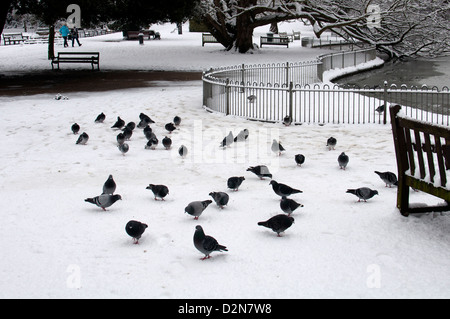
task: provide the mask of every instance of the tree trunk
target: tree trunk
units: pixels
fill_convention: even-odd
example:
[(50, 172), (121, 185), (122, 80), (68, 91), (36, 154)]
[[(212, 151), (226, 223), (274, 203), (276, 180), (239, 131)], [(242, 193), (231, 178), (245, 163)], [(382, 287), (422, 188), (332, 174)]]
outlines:
[(49, 34), (48, 51), (48, 59), (51, 60), (53, 59), (55, 55), (54, 52), (54, 46), (55, 34), (55, 30), (54, 25), (51, 25), (49, 28)]
[(0, 5), (0, 35), (3, 31), (3, 29), (6, 21), (7, 15), (9, 11), (10, 6), (12, 1), (2, 1)]
[[(246, 12), (248, 13), (243, 13), (237, 16), (236, 21), (236, 39), (234, 45), (237, 50), (241, 53), (245, 53), (250, 50), (254, 49), (253, 42), (253, 33), (254, 27), (251, 26), (252, 20), (253, 22), (255, 18), (251, 12)], [(255, 0), (242, 0), (238, 3), (244, 8), (254, 5), (258, 2)]]

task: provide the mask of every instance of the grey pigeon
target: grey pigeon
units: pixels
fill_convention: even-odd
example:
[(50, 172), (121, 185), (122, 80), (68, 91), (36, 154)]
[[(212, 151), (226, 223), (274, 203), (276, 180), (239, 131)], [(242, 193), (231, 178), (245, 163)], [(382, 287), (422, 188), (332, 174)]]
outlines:
[(79, 136), (79, 137), (76, 142), (76, 144), (82, 145), (86, 145), (87, 141), (88, 143), (89, 138), (88, 134), (84, 132)]
[(384, 112), (385, 110), (385, 104), (380, 105), (379, 107), (377, 107), (375, 111), (379, 113), (380, 114)]
[(273, 180), (268, 184), (273, 186), (272, 187), (272, 188), (275, 193), (281, 197), (285, 196), (287, 197), (293, 194), (299, 193), (303, 193), (301, 190), (295, 189), (285, 184), (279, 183), (274, 180)]
[(234, 142), (246, 141), (244, 140), (248, 139), (249, 133), (248, 129), (243, 129), (245, 130), (240, 131), (236, 137), (234, 138)]
[(153, 135), (148, 141), (145, 147), (145, 149), (152, 149), (152, 150), (156, 149), (156, 147), (159, 143), (159, 141), (156, 136), (152, 133)]
[(123, 120), (119, 117), (117, 117), (117, 120), (111, 128), (118, 129), (122, 129), (125, 125), (125, 121)]
[(334, 150), (337, 143), (337, 142), (336, 138), (332, 137), (329, 137), (327, 141), (327, 145), (326, 145), (329, 149), (329, 150), (333, 149)]
[(140, 113), (139, 117), (142, 122), (143, 119), (146, 123), (150, 124), (155, 123), (149, 116), (143, 113)]
[(292, 123), (292, 117), (288, 115), (286, 116), (285, 116), (283, 120), (283, 124), (286, 126), (290, 126)]
[(171, 138), (170, 138), (166, 136), (165, 136), (162, 141), (162, 143), (166, 150), (169, 150), (171, 148), (172, 142)]
[(100, 195), (92, 198), (88, 198), (84, 201), (94, 204), (99, 207), (106, 211), (106, 208), (111, 206), (112, 205), (117, 201), (122, 199), (120, 195), (116, 194), (117, 195), (106, 194), (102, 194)]
[(152, 138), (156, 137), (155, 133), (153, 133), (151, 128), (147, 129), (144, 129), (144, 134), (147, 140), (151, 140)]
[(131, 220), (126, 224), (125, 229), (128, 235), (133, 238), (134, 245), (135, 244), (139, 244), (139, 240), (144, 232), (148, 225), (135, 220)]
[(374, 190), (371, 189), (366, 187), (362, 187), (362, 188), (353, 189), (349, 189), (345, 192), (353, 194), (359, 198), (358, 202), (360, 202), (362, 200), (366, 201), (376, 195), (378, 195), (378, 191)]
[(169, 190), (167, 186), (163, 185), (159, 185), (149, 184), (150, 185), (145, 188), (152, 191), (154, 195), (154, 199), (157, 200), (157, 198), (161, 198), (161, 200), (163, 200), (165, 199), (163, 198), (169, 194)]
[(229, 195), (227, 193), (223, 192), (210, 192), (209, 194), (213, 199), (217, 205), (218, 206), (223, 209), (228, 203), (229, 199)]
[(375, 171), (375, 172), (383, 181), (386, 185), (386, 187), (392, 187), (392, 185), (398, 186), (398, 180), (396, 174), (388, 171), (384, 172)]
[(338, 157), (338, 161), (340, 169), (341, 169), (345, 170), (349, 162), (349, 158), (348, 155), (345, 154), (345, 152), (342, 152)]
[(251, 95), (247, 97), (248, 101), (252, 104), (256, 101), (257, 98), (256, 95)]
[(233, 133), (230, 131), (228, 135), (223, 139), (220, 145), (220, 147), (223, 147), (224, 148), (231, 145), (232, 144), (234, 140)]
[(167, 123), (165, 126), (165, 128), (169, 133), (169, 134), (173, 133), (171, 132), (177, 129), (176, 128), (174, 124), (170, 122), (171, 123)]
[(197, 224), (196, 229), (193, 237), (194, 247), (206, 256), (200, 260), (204, 260), (210, 258), (210, 254), (215, 251), (228, 251), (227, 247), (224, 246), (219, 244), (216, 239), (210, 236), (206, 235), (205, 234), (201, 226)]
[(126, 137), (125, 139), (125, 135), (121, 132), (117, 135), (116, 139), (119, 146), (120, 145), (124, 143), (125, 143)]
[(184, 158), (185, 157), (187, 156), (188, 150), (186, 146), (182, 145), (178, 150), (179, 155)]
[(212, 202), (212, 200), (206, 200), (204, 201), (194, 201), (188, 204), (189, 205), (185, 207), (185, 212), (193, 216), (197, 220), (203, 212)]
[(103, 112), (99, 114), (95, 120), (95, 123), (103, 123), (106, 118), (106, 116)]
[(181, 118), (179, 116), (175, 116), (173, 120), (173, 122), (175, 126), (179, 126), (181, 123)]
[(133, 130), (129, 129), (131, 128), (126, 127), (122, 130), (124, 131), (122, 132), (125, 138), (125, 140), (130, 140), (130, 139), (133, 134)]
[(276, 232), (278, 237), (281, 237), (280, 234), (290, 227), (294, 222), (294, 218), (283, 214), (280, 214), (273, 217), (266, 221), (258, 222), (258, 225), (268, 228), (272, 229), (272, 231)]
[(264, 165), (259, 165), (257, 166), (252, 166), (247, 169), (247, 171), (249, 171), (253, 173), (259, 177), (262, 181), (265, 177), (272, 178), (272, 174), (269, 171), (268, 167)]
[(227, 184), (228, 188), (234, 190), (234, 191), (238, 191), (239, 188), (242, 183), (245, 179), (242, 175), (241, 177), (231, 177), (227, 180)]
[(148, 126), (149, 126), (150, 122), (149, 120), (148, 122), (148, 119), (143, 118), (145, 119), (141, 119), (137, 125), (137, 128), (143, 129), (144, 128)]
[(120, 144), (119, 143), (118, 148), (123, 155), (129, 151), (129, 145), (126, 143), (122, 143), (124, 144)]
[(304, 164), (305, 160), (305, 156), (301, 154), (296, 154), (294, 158), (297, 165), (300, 166), (303, 164)]
[(136, 128), (136, 126), (135, 122), (129, 122), (129, 124), (128, 122), (124, 128), (125, 129), (123, 130), (128, 129), (132, 131)]
[(114, 193), (116, 189), (116, 184), (114, 180), (112, 175), (109, 175), (108, 179), (105, 182), (103, 186), (103, 194), (114, 194)]
[(303, 207), (303, 205), (293, 200), (288, 198), (285, 196), (283, 196), (281, 201), (280, 203), (280, 207), (282, 210), (284, 212), (288, 214), (288, 216), (294, 212), (298, 207)]
[(73, 133), (74, 134), (78, 134), (80, 129), (80, 128), (79, 124), (75, 123), (71, 126), (71, 129)]
[(272, 152), (277, 153), (275, 154), (281, 155), (283, 151), (285, 151), (284, 147), (277, 141), (274, 139), (272, 144), (271, 147)]

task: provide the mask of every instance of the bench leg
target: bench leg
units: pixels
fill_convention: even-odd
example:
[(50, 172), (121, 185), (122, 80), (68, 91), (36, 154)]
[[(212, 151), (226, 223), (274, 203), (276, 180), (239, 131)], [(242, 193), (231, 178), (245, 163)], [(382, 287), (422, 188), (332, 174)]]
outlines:
[(403, 216), (408, 217), (409, 215), (409, 197), (410, 187), (406, 185), (401, 181), (399, 180), (398, 184), (397, 203), (397, 207), (400, 211), (400, 212)]

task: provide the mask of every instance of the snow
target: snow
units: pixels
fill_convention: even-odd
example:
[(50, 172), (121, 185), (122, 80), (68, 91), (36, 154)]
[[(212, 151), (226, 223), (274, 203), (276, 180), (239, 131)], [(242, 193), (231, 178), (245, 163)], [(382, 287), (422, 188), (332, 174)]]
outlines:
[[(69, 100), (54, 100), (54, 94), (12, 97), (0, 96), (0, 126), (3, 130), (0, 174), (2, 254), (0, 265), (0, 297), (7, 298), (445, 298), (450, 297), (449, 214), (429, 214), (403, 218), (396, 208), (396, 188), (387, 188), (373, 170), (397, 172), (390, 125), (302, 125), (285, 127), (280, 124), (263, 123), (206, 112), (202, 107), (202, 83), (195, 82), (157, 82), (153, 87), (105, 92), (81, 92), (66, 94)], [(162, 32), (163, 40), (146, 43), (142, 48), (135, 42), (115, 44), (107, 41), (118, 35), (113, 35), (83, 40), (82, 50), (101, 50), (102, 69), (127, 68), (137, 69), (204, 70), (213, 65), (232, 65), (263, 60), (307, 60), (318, 52), (310, 49), (265, 48), (258, 53), (243, 55), (225, 52), (213, 45), (202, 47), (199, 35), (186, 33), (182, 36)], [(279, 200), (269, 185), (269, 180), (260, 180), (245, 169), (258, 164), (267, 164), (275, 180), (304, 191), (291, 197), (304, 205), (292, 214), (296, 222), (281, 237), (256, 223), (280, 213)], [(160, 141), (166, 134), (164, 125), (178, 115), (183, 119), (179, 129), (172, 133), (173, 147), (167, 152), (160, 143), (155, 151), (143, 149), (147, 139), (137, 128), (129, 142), (130, 151), (124, 156), (117, 150), (115, 138), (118, 132), (110, 128), (119, 115), (127, 122), (138, 121), (139, 112), (147, 113), (156, 123), (151, 126)], [(45, 46), (37, 45), (24, 47), (0, 47), (0, 55), (6, 71), (47, 70), (49, 65), (45, 58)], [(203, 261), (191, 241), (197, 224), (228, 248), (229, 252), (213, 253), (211, 259)], [(183, 211), (190, 201), (210, 199), (210, 191), (226, 191), (230, 196), (230, 203), (222, 210), (212, 203), (197, 221)], [(105, 212), (83, 200), (99, 194), (109, 174), (113, 175), (122, 198)], [(125, 232), (125, 224), (132, 219), (140, 220), (149, 226), (137, 246)], [(250, 133), (248, 141), (234, 144), (226, 149), (218, 148), (220, 141), (231, 131), (236, 134), (246, 127)], [(379, 194), (365, 204), (345, 190), (363, 186), (377, 189)], [(155, 201), (150, 191), (145, 189), (149, 183), (168, 185), (169, 193), (165, 201)], [(75, 121), (89, 134), (91, 140), (84, 146), (74, 144), (77, 138), (69, 129)], [(229, 176), (242, 176), (246, 178), (238, 192), (227, 191), (226, 182)], [(435, 204), (437, 200), (423, 193), (411, 192), (412, 202)], [(270, 152), (271, 140), (279, 139), (287, 151), (279, 157)], [(338, 169), (337, 156), (344, 151), (351, 158), (346, 171)], [(325, 145), (330, 135), (338, 139), (336, 150), (329, 151)], [(187, 159), (179, 158), (177, 150), (182, 143), (189, 148)], [(293, 157), (299, 153), (306, 155), (305, 165), (297, 167)], [(105, 124), (93, 123), (100, 112), (106, 113)]]

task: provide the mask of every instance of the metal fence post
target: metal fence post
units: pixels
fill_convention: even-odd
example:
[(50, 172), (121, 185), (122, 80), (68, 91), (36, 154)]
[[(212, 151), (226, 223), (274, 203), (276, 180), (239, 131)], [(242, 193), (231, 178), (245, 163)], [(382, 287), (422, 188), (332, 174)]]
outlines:
[(384, 109), (383, 120), (383, 124), (387, 124), (387, 114), (389, 110), (387, 102), (388, 96), (388, 83), (386, 80), (384, 83), (384, 92), (383, 96), (384, 102)]
[(225, 91), (226, 98), (225, 96), (226, 115), (230, 115), (230, 89), (229, 85), (230, 81), (228, 77), (226, 80)]
[(294, 85), (292, 81), (289, 84), (289, 115), (291, 119), (292, 121), (293, 119), (293, 87)]
[(286, 62), (286, 85), (288, 85), (289, 81), (289, 62)]

